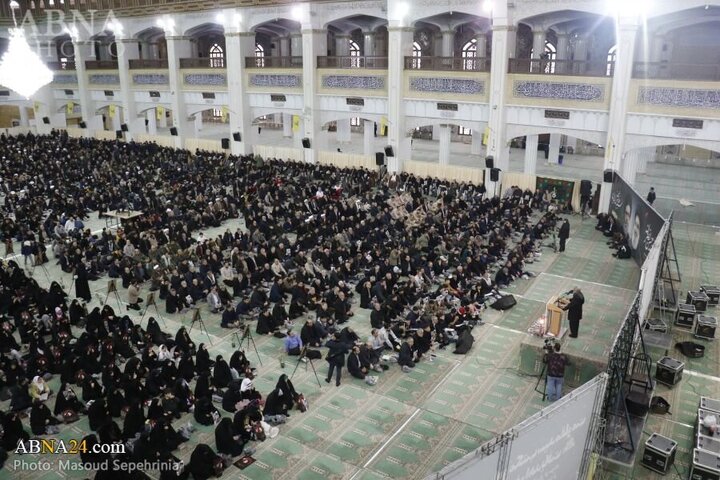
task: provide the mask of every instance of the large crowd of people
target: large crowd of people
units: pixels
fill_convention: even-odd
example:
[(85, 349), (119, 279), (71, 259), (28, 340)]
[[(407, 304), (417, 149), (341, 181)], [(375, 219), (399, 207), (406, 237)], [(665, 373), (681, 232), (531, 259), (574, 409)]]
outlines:
[[(225, 327), (253, 326), (255, 334), (277, 336), (278, 349), (303, 361), (326, 358), (328, 366), (326, 381), (340, 386), (344, 367), (352, 377), (374, 385), (381, 373), (394, 366), (410, 373), (418, 362), (432, 362), (435, 350), (464, 340), (481, 320), (482, 310), (516, 279), (533, 274), (527, 268), (539, 254), (539, 243), (556, 225), (554, 213), (532, 214), (544, 206), (545, 196), (515, 189), (501, 198), (487, 196), (483, 186), (400, 174), (382, 178), (374, 171), (162, 148), (157, 145), (75, 139), (58, 132), (48, 136), (0, 137), (3, 239), (7, 254), (14, 253), (13, 240), (20, 243), (22, 257), (4, 263), (0, 273), (0, 392), (11, 404), (2, 414), (2, 447), (9, 451), (30, 435), (21, 417), (28, 411), (31, 434), (40, 436), (57, 432), (58, 425), (88, 415), (91, 430), (87, 442), (126, 443), (128, 461), (161, 461), (173, 467), (177, 462), (172, 452), (192, 435), (193, 423), (178, 425), (178, 419), (191, 412), (195, 422), (215, 426), (216, 446), (198, 445), (186, 469), (168, 468), (161, 478), (207, 478), (233, 458), (252, 452), (252, 442), (275, 436), (292, 408), (305, 409), (303, 397), (284, 374), (266, 395), (254, 389), (255, 369), (241, 349), (228, 361), (192, 340), (184, 326), (172, 335), (151, 318), (145, 328), (107, 304), (87, 311), (91, 296), (89, 281), (107, 276), (127, 288), (127, 309), (139, 310), (145, 292), (156, 292), (158, 305), (169, 315), (207, 304), (211, 321)], [(45, 290), (21, 266), (53, 261), (74, 277), (74, 292), (67, 292), (55, 281)], [(83, 225), (89, 218), (117, 210), (140, 211), (142, 215), (95, 234)], [(348, 323), (358, 308), (370, 310), (370, 335), (363, 339)], [(242, 219), (242, 227), (205, 237), (205, 230), (231, 219)], [(50, 392), (45, 380), (59, 374), (61, 390)], [(129, 478), (118, 472), (104, 472), (105, 478)], [(97, 454), (83, 461), (102, 461)]]

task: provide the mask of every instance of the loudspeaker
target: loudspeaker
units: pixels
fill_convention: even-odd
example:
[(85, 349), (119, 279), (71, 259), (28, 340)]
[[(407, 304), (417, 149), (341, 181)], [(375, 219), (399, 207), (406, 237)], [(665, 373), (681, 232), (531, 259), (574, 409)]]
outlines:
[(500, 181), (499, 180), (499, 174), (501, 170), (498, 168), (491, 168), (490, 171), (490, 180), (494, 182)]
[(392, 147), (393, 146), (387, 145), (384, 150), (385, 152), (385, 156), (390, 157), (394, 157), (394, 151)]
[(128, 128), (127, 124), (123, 123), (122, 125), (121, 123), (121, 130), (124, 132), (128, 132)]
[(492, 156), (487, 156), (485, 160), (486, 166), (486, 168), (491, 169), (495, 168), (494, 167), (494, 157)]
[(42, 120), (44, 124), (50, 124), (50, 120), (49, 117), (43, 117)]
[(149, 121), (146, 117), (145, 122), (145, 123), (146, 128), (149, 124)]
[(241, 136), (240, 132), (234, 132), (233, 135), (233, 140), (237, 142), (241, 142)]
[(118, 139), (122, 139), (123, 137), (123, 131), (121, 130), (116, 130), (116, 138)]
[(385, 156), (383, 152), (376, 152), (375, 157), (376, 155), (376, 165), (381, 166), (385, 164)]
[(580, 191), (580, 195), (589, 197), (592, 193), (592, 182), (588, 180), (581, 180)]
[(223, 149), (229, 149), (230, 147), (230, 142), (229, 138), (222, 138), (221, 141), (221, 145)]
[(612, 183), (614, 180), (614, 171), (612, 170), (605, 170), (603, 174), (603, 181), (607, 183)]
[(311, 143), (309, 138), (306, 137), (302, 139), (302, 146), (307, 149), (311, 148)]
[(171, 127), (170, 129), (170, 133), (172, 136), (176, 136), (178, 135), (178, 131), (176, 127)]
[(87, 126), (85, 122), (81, 120), (79, 123), (79, 127), (83, 129), (87, 128)]
[(625, 399), (627, 411), (632, 415), (641, 417), (648, 413), (651, 399), (650, 395), (642, 392), (633, 391), (628, 393)]
[(491, 305), (491, 308), (498, 310), (506, 310), (511, 308), (516, 305), (516, 301), (513, 295), (505, 295), (501, 297), (501, 298)]

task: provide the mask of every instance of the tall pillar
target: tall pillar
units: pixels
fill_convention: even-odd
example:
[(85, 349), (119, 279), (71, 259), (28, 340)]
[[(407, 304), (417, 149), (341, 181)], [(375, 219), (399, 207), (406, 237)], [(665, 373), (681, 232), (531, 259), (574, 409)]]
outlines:
[(290, 55), (295, 56), (302, 56), (302, 34), (298, 32), (299, 33), (291, 33), (290, 38), (291, 50)]
[(327, 31), (323, 29), (317, 29), (310, 19), (310, 4), (298, 4), (306, 10), (305, 21), (302, 26), (303, 50), (303, 118), (302, 122), (304, 137), (309, 139), (311, 143), (311, 149), (304, 149), (306, 163), (312, 163), (316, 162), (316, 153), (325, 147), (321, 137), (320, 110), (316, 84), (315, 80), (318, 55), (326, 55), (327, 49)]
[[(612, 95), (610, 99), (610, 104), (608, 128), (608, 134), (605, 151), (604, 170), (610, 169), (622, 172), (622, 159), (624, 152), (626, 129), (626, 120), (628, 105), (628, 100), (637, 35), (639, 24), (637, 17), (625, 17), (619, 16), (617, 27), (617, 51), (615, 68), (612, 85)], [(610, 200), (610, 188), (601, 188), (599, 211), (604, 213), (608, 211)]]
[(524, 173), (534, 175), (536, 172), (538, 150), (539, 136), (537, 135), (527, 135), (525, 145), (524, 168)]
[[(252, 152), (252, 124), (252, 120), (244, 85), (246, 74), (245, 57), (254, 57), (255, 49), (255, 33), (246, 31), (249, 29), (242, 22), (236, 10), (227, 10), (224, 17), (238, 19), (224, 25), (227, 71), (234, 74), (228, 75), (229, 123), (231, 146), (231, 153), (235, 155), (246, 155)], [(234, 134), (240, 134), (240, 141), (234, 140)]]
[(559, 155), (561, 135), (559, 134), (550, 134), (549, 148), (548, 163), (551, 164), (559, 164)]
[(335, 37), (335, 56), (349, 56), (349, 49), (350, 35), (344, 34), (337, 34)]
[(569, 56), (569, 38), (567, 33), (557, 33), (557, 45), (556, 58), (558, 61), (555, 66), (555, 73), (565, 73), (567, 70), (565, 61), (567, 61)]
[(287, 113), (283, 113), (282, 115), (283, 133), (283, 137), (288, 138), (292, 137), (292, 115)]
[(447, 30), (442, 32), (442, 55), (440, 56), (447, 57), (454, 57), (454, 50), (455, 30)]
[[(78, 90), (78, 95), (81, 111), (82, 120), (89, 125), (93, 125), (92, 122), (95, 116), (95, 110), (91, 103), (90, 92), (88, 86), (88, 80), (85, 65), (85, 61), (89, 59), (94, 59), (94, 46), (92, 42), (73, 38), (74, 60), (75, 61)], [(88, 136), (92, 136), (92, 131), (88, 131)], [(97, 124), (95, 127), (99, 127)]]
[(147, 133), (151, 135), (157, 135), (157, 112), (155, 108), (153, 108), (146, 111), (147, 129)]
[[(487, 147), (487, 155), (493, 156), (496, 167), (506, 171), (509, 167), (509, 147), (506, 139), (505, 102), (505, 93), (508, 77), (507, 73), (509, 56), (514, 54), (515, 48), (516, 31), (505, 2), (497, 2), (493, 11), (493, 30), (490, 81), (489, 103), (490, 107), (488, 128), (489, 132)], [(495, 185), (489, 181), (490, 175), (486, 169), (485, 175), (488, 193), (494, 191)]]
[(111, 119), (112, 130), (115, 131), (121, 130), (121, 124), (122, 124), (120, 108), (116, 107), (114, 113), (114, 114)]
[(475, 38), (476, 40), (476, 56), (479, 58), (486, 58), (487, 48), (487, 35), (485, 31), (477, 34)]
[(200, 138), (203, 127), (202, 112), (199, 112), (194, 115), (194, 137), (196, 138)]
[[(586, 62), (588, 55), (588, 38), (584, 35), (578, 35), (575, 40), (575, 44), (573, 54), (573, 62)], [(574, 63), (573, 74), (584, 74), (586, 70), (586, 63)]]
[(374, 133), (375, 121), (365, 120), (363, 122), (363, 149), (364, 155), (373, 155), (373, 149)]
[(342, 143), (349, 143), (351, 140), (351, 130), (350, 119), (338, 119), (336, 122), (336, 138), (337, 142)]
[(641, 151), (639, 149), (635, 149), (629, 151), (624, 154), (622, 164), (622, 175), (628, 184), (635, 186), (636, 182), (636, 174), (638, 170), (640, 162), (640, 155)]
[(290, 56), (290, 38), (287, 36), (283, 36), (279, 38), (279, 56), (283, 57)]
[[(393, 148), (395, 157), (388, 158), (388, 170), (392, 172), (402, 171), (403, 161), (411, 159), (411, 141), (406, 132), (403, 94), (404, 62), (404, 57), (412, 55), (413, 29), (404, 25), (404, 18), (396, 13), (396, 17), (390, 14), (388, 32), (388, 143)], [(397, 10), (397, 5), (402, 2), (395, 0), (388, 0), (388, 11)]]
[(165, 30), (167, 44), (168, 62), (169, 86), (171, 94), (171, 104), (173, 125), (177, 130), (177, 136), (174, 137), (176, 148), (184, 148), (184, 141), (188, 135), (187, 110), (182, 92), (183, 83), (183, 79), (180, 67), (180, 58), (189, 58), (192, 54), (192, 50), (190, 38), (181, 36), (175, 36), (173, 29)]
[(446, 124), (441, 124), (439, 127), (439, 165), (449, 165), (450, 155), (451, 131), (451, 127)]
[(119, 39), (117, 42), (118, 70), (122, 97), (122, 109), (124, 118), (124, 122), (128, 127), (128, 131), (125, 139), (129, 141), (133, 139), (132, 135), (143, 130), (138, 122), (136, 104), (132, 88), (132, 78), (129, 69), (129, 61), (135, 59), (139, 58), (139, 50), (137, 41), (129, 39)]
[(433, 52), (432, 56), (434, 56), (438, 57), (442, 56), (443, 50), (443, 39), (442, 34), (438, 33), (433, 36)]
[(19, 107), (19, 126), (23, 127), (27, 127), (29, 124), (29, 118), (27, 110), (27, 106), (23, 104), (22, 103)]
[(482, 146), (483, 130), (480, 128), (476, 129), (472, 129), (471, 136), (471, 154), (476, 155), (480, 155), (482, 152)]
[(375, 56), (375, 32), (369, 31), (363, 31), (363, 56)]
[(532, 30), (533, 42), (533, 49), (532, 53), (531, 58), (535, 59), (539, 59), (545, 51), (546, 32), (544, 29)]

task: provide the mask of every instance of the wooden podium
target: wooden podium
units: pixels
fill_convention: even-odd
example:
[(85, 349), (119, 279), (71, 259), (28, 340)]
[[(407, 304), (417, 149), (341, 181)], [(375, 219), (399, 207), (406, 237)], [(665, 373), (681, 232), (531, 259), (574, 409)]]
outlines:
[(557, 338), (561, 338), (566, 330), (563, 326), (566, 312), (560, 307), (567, 304), (567, 299), (562, 298), (558, 301), (558, 296), (552, 296), (546, 304), (546, 315), (547, 327), (546, 334), (551, 334)]

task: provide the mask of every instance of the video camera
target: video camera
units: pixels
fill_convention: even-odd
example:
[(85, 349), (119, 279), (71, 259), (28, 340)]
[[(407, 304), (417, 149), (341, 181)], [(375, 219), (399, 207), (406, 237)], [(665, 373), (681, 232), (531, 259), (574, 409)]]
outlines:
[(553, 352), (554, 351), (554, 347), (557, 342), (557, 339), (553, 337), (554, 338), (545, 338), (543, 347), (542, 347), (548, 354)]

